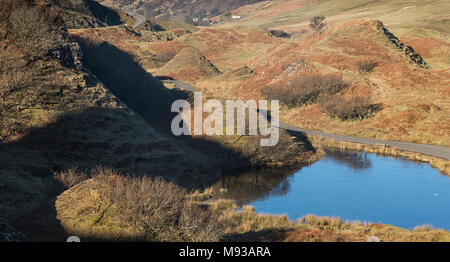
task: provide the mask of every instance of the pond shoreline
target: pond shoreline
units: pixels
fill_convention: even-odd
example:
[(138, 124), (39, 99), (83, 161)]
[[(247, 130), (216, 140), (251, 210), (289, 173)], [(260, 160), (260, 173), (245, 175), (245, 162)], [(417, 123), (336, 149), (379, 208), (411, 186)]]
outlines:
[[(435, 214), (436, 208), (413, 211), (407, 208), (420, 209), (421, 204), (415, 201), (423, 199), (422, 204), (427, 203), (437, 206), (444, 206), (446, 188), (425, 186), (434, 178), (449, 179), (445, 176), (440, 176), (435, 168), (431, 177), (419, 170), (425, 168), (432, 170), (430, 165), (418, 163), (418, 171), (415, 175), (406, 169), (402, 172), (402, 168), (409, 168), (403, 164), (411, 161), (403, 155), (398, 158), (375, 152), (366, 153), (362, 150), (334, 147), (327, 147), (323, 145), (319, 146), (326, 152), (322, 169), (315, 167), (316, 163), (304, 166), (305, 170), (294, 171), (290, 174), (277, 176), (276, 172), (267, 173), (255, 171), (255, 175), (242, 174), (244, 178), (235, 177), (225, 178), (218, 187), (210, 188), (213, 197), (203, 203), (220, 208), (225, 220), (231, 220), (233, 227), (228, 229), (225, 241), (271, 241), (338, 241), (365, 241), (372, 236), (377, 236), (382, 241), (449, 241), (450, 232), (445, 224), (436, 223), (435, 228), (427, 222), (434, 225), (435, 221), (422, 218), (444, 218), (447, 216), (440, 211)], [(367, 198), (369, 211), (375, 208), (374, 214), (383, 214), (384, 209), (388, 217), (397, 216), (397, 221), (380, 219), (375, 215), (373, 219), (362, 216), (348, 216), (348, 213), (340, 213), (334, 204), (345, 203), (339, 200), (361, 199), (364, 194), (373, 198)], [(340, 184), (336, 184), (336, 176), (340, 171), (331, 165), (329, 171), (324, 167), (329, 165), (331, 159), (347, 166), (344, 170), (348, 179), (337, 178)], [(395, 210), (397, 206), (413, 212), (419, 212), (416, 220), (402, 219)], [(378, 166), (374, 159), (389, 160), (397, 164), (392, 167), (381, 162)], [(370, 179), (371, 173), (385, 176), (376, 184)], [(380, 197), (392, 204), (379, 206), (380, 202), (372, 202)], [(352, 170), (370, 170), (355, 177)], [(340, 198), (341, 192), (348, 192), (355, 196)], [(322, 170), (335, 175), (326, 175), (314, 176)], [(382, 170), (391, 170), (400, 176), (391, 177), (391, 173)], [(405, 187), (401, 181), (412, 181), (411, 185)], [(318, 209), (313, 207), (322, 202), (327, 203)], [(340, 157), (332, 152), (348, 152)], [(349, 208), (356, 207), (354, 201), (350, 201)], [(406, 190), (408, 196), (394, 189)], [(345, 188), (345, 184), (353, 186), (351, 190)], [(296, 215), (295, 209), (304, 210)], [(417, 199), (411, 200), (410, 196), (416, 195)], [(335, 188), (334, 193), (330, 193), (330, 188)], [(448, 184), (437, 181), (441, 186)], [(298, 193), (304, 197), (295, 198)], [(287, 201), (296, 202), (292, 206)], [(385, 192), (394, 192), (394, 194), (385, 194)], [(414, 163), (410, 168), (416, 169)], [(330, 200), (332, 209), (328, 208)], [(279, 190), (288, 189), (284, 193)], [(418, 182), (417, 176), (422, 177)], [(377, 166), (383, 167), (377, 170)], [(357, 183), (345, 183), (354, 181)]]
[(319, 150), (323, 147), (328, 148), (334, 148), (344, 150), (353, 150), (360, 151), (377, 154), (385, 156), (390, 156), (394, 157), (399, 156), (408, 158), (409, 160), (426, 163), (429, 163), (432, 167), (437, 169), (443, 174), (450, 176), (450, 161), (445, 159), (414, 152), (412, 152), (384, 145), (378, 145), (364, 144), (337, 140), (323, 137), (319, 136), (307, 135), (309, 140), (315, 148)]

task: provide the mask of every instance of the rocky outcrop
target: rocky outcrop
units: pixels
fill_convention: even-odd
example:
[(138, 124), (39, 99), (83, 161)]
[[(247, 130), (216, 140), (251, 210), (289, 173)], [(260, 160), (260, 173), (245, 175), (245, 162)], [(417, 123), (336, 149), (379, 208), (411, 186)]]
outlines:
[(49, 52), (51, 57), (56, 59), (60, 61), (63, 66), (71, 68), (82, 69), (82, 56), (83, 56), (81, 48), (78, 42), (77, 42), (69, 36), (68, 30), (64, 26), (60, 29), (62, 33), (62, 40), (59, 46)]
[(390, 41), (408, 57), (415, 64), (421, 68), (428, 69), (432, 69), (420, 55), (416, 53), (412, 47), (406, 45), (387, 29), (381, 21), (379, 21), (377, 25), (377, 29), (381, 31)]
[(76, 42), (70, 42), (63, 44), (57, 49), (53, 51), (52, 52), (52, 56), (59, 60), (63, 66), (71, 68), (82, 69), (82, 52), (80, 47), (78, 43)]
[(287, 39), (291, 38), (291, 35), (288, 33), (281, 30), (270, 30), (269, 33), (272, 37), (273, 36), (281, 38), (287, 38)]
[(167, 31), (166, 28), (165, 28), (159, 24), (154, 22), (155, 21), (147, 20), (143, 25), (143, 29), (145, 30), (157, 32), (162, 31)]

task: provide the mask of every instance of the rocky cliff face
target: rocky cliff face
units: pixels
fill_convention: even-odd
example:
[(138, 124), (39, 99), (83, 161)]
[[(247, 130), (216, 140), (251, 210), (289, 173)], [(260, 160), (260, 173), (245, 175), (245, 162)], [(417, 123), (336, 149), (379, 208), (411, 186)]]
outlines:
[(399, 49), (403, 52), (405, 56), (409, 57), (410, 60), (419, 67), (421, 68), (428, 69), (432, 69), (420, 55), (416, 53), (412, 47), (406, 45), (387, 29), (381, 21), (379, 21), (377, 25), (377, 29), (384, 33), (389, 40)]
[(63, 66), (71, 68), (82, 69), (82, 59), (83, 55), (79, 44), (75, 41), (67, 37), (64, 42), (64, 43), (59, 46), (60, 47), (56, 49), (51, 52), (51, 55), (56, 59), (60, 61)]

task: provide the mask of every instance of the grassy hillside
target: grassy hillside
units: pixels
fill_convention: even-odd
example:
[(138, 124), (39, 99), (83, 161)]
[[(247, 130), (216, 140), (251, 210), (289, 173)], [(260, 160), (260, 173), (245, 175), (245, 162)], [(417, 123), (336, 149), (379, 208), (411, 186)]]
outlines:
[[(211, 28), (204, 28), (166, 43), (141, 43), (142, 49), (156, 55), (168, 52), (177, 53), (187, 46), (194, 46), (225, 75), (231, 78), (220, 77), (204, 78), (193, 83), (205, 93), (223, 97), (244, 98), (274, 98), (261, 91), (270, 88), (281, 91), (271, 92), (289, 98), (294, 91), (306, 86), (311, 92), (297, 92), (296, 97), (314, 95), (299, 104), (283, 103), (282, 120), (301, 127), (355, 136), (441, 145), (450, 145), (449, 96), (450, 45), (448, 31), (445, 26), (448, 20), (448, 1), (321, 1), (281, 0), (272, 2), (263, 2), (243, 7), (232, 12), (244, 18), (234, 22), (227, 22)], [(301, 84), (310, 75), (316, 75), (316, 83), (326, 83), (327, 75), (334, 75), (344, 83), (346, 88), (333, 92), (316, 92), (313, 85)], [(325, 16), (324, 27), (319, 31), (311, 28), (310, 19), (319, 15)], [(249, 68), (253, 74), (245, 78), (234, 77), (232, 72), (244, 67)], [(267, 33), (273, 29), (282, 30), (291, 34), (292, 39), (283, 39)]]
[[(279, 154), (260, 151), (259, 140), (243, 138), (244, 143), (235, 144), (213, 138), (195, 137), (174, 137), (170, 131), (170, 122), (174, 116), (170, 111), (170, 104), (176, 99), (189, 97), (187, 93), (167, 89), (155, 78), (141, 67), (132, 52), (136, 47), (122, 40), (124, 35), (130, 41), (142, 41), (139, 34), (128, 28), (120, 26), (97, 29), (76, 30), (70, 36), (57, 9), (30, 1), (11, 1), (0, 2), (0, 88), (0, 217), (8, 219), (12, 225), (32, 240), (64, 240), (67, 232), (58, 219), (59, 212), (55, 207), (55, 198), (65, 190), (94, 175), (98, 167), (110, 168), (121, 174), (142, 177), (161, 177), (175, 184), (183, 190), (207, 186), (219, 178), (224, 169), (280, 163)], [(292, 150), (283, 145), (278, 149), (286, 153), (281, 161), (295, 159), (297, 165), (309, 160), (315, 153), (306, 138), (294, 139), (285, 133), (285, 140)], [(74, 174), (68, 178), (60, 175), (66, 173)], [(2, 224), (8, 234), (12, 229)]]
[[(389, 30), (408, 44), (410, 37), (420, 42), (414, 48), (421, 50), (427, 49), (437, 45), (441, 46), (440, 55), (446, 48), (445, 42), (449, 39), (449, 19), (445, 11), (450, 7), (448, 1), (421, 1), (417, 0), (403, 1), (374, 0), (354, 1), (347, 0), (337, 1), (327, 1), (282, 0), (271, 2), (263, 2), (243, 7), (234, 11), (237, 15), (241, 15), (242, 19), (233, 23), (228, 22), (225, 26), (260, 26), (265, 28), (282, 29), (294, 34), (300, 34), (305, 30), (309, 29), (310, 19), (316, 16), (325, 16), (328, 25), (359, 19), (378, 20), (382, 21)], [(447, 64), (448, 57), (441, 56), (435, 64), (433, 68), (439, 69), (446, 68), (439, 64), (443, 62)]]
[(226, 1), (210, 0), (205, 0), (195, 1), (191, 0), (187, 1), (177, 0), (173, 1), (161, 0), (150, 0), (138, 1), (134, 0), (130, 1), (120, 0), (99, 0), (99, 2), (107, 6), (115, 7), (127, 10), (135, 11), (148, 16), (146, 17), (167, 17), (174, 20), (184, 21), (186, 18), (190, 19), (194, 17), (201, 17), (214, 16), (228, 12), (241, 6), (261, 1), (262, 0), (230, 0)]
[[(204, 160), (205, 155), (193, 153), (167, 136), (153, 128), (118, 98), (127, 99), (117, 90), (110, 91), (92, 74), (83, 70), (79, 60), (82, 54), (77, 43), (67, 37), (67, 33), (54, 24), (58, 19), (46, 14), (47, 10), (28, 5), (15, 4), (11, 5), (12, 10), (1, 14), (8, 19), (1, 21), (12, 21), (16, 11), (29, 14), (28, 18), (37, 20), (28, 25), (47, 29), (41, 38), (56, 40), (45, 46), (40, 39), (34, 39), (41, 47), (37, 49), (30, 45), (22, 45), (21, 38), (12, 33), (2, 34), (2, 58), (2, 62), (1, 145), (1, 215), (9, 219), (13, 219), (31, 210), (48, 198), (53, 196), (60, 190), (53, 176), (54, 172), (74, 167), (88, 169), (99, 165), (112, 167), (125, 172), (154, 175), (166, 174), (168, 179), (174, 179), (179, 175), (194, 174)], [(162, 91), (163, 86), (149, 75), (141, 81), (146, 81), (146, 88), (160, 90), (159, 103), (169, 103), (170, 97)], [(16, 24), (13, 28), (23, 36), (35, 37), (33, 28), (29, 29)], [(136, 101), (129, 106), (137, 110), (140, 105)], [(155, 104), (147, 111), (157, 108), (160, 104)]]
[(196, 49), (193, 47), (187, 47), (181, 51), (163, 67), (158, 70), (158, 75), (179, 79), (189, 80), (189, 81), (216, 76), (221, 72), (205, 57)]
[(193, 32), (198, 30), (195, 26), (182, 22), (165, 20), (147, 19), (137, 30), (142, 36), (143, 40), (151, 42), (165, 42), (173, 40), (179, 37)]
[(110, 8), (102, 5), (94, 0), (39, 0), (40, 3), (51, 6), (56, 9), (57, 9), (68, 28), (81, 28), (100, 27), (118, 25), (127, 23), (131, 25), (134, 23), (134, 19), (117, 9)]

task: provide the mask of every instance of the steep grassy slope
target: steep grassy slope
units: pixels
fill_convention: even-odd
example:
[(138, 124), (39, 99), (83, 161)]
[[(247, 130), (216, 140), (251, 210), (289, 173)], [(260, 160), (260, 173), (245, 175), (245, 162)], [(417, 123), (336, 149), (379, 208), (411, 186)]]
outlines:
[(186, 80), (191, 81), (197, 80), (201, 78), (207, 78), (215, 76), (221, 72), (204, 56), (194, 47), (186, 47), (181, 51), (163, 67), (158, 70), (158, 75), (165, 76), (173, 78)]

